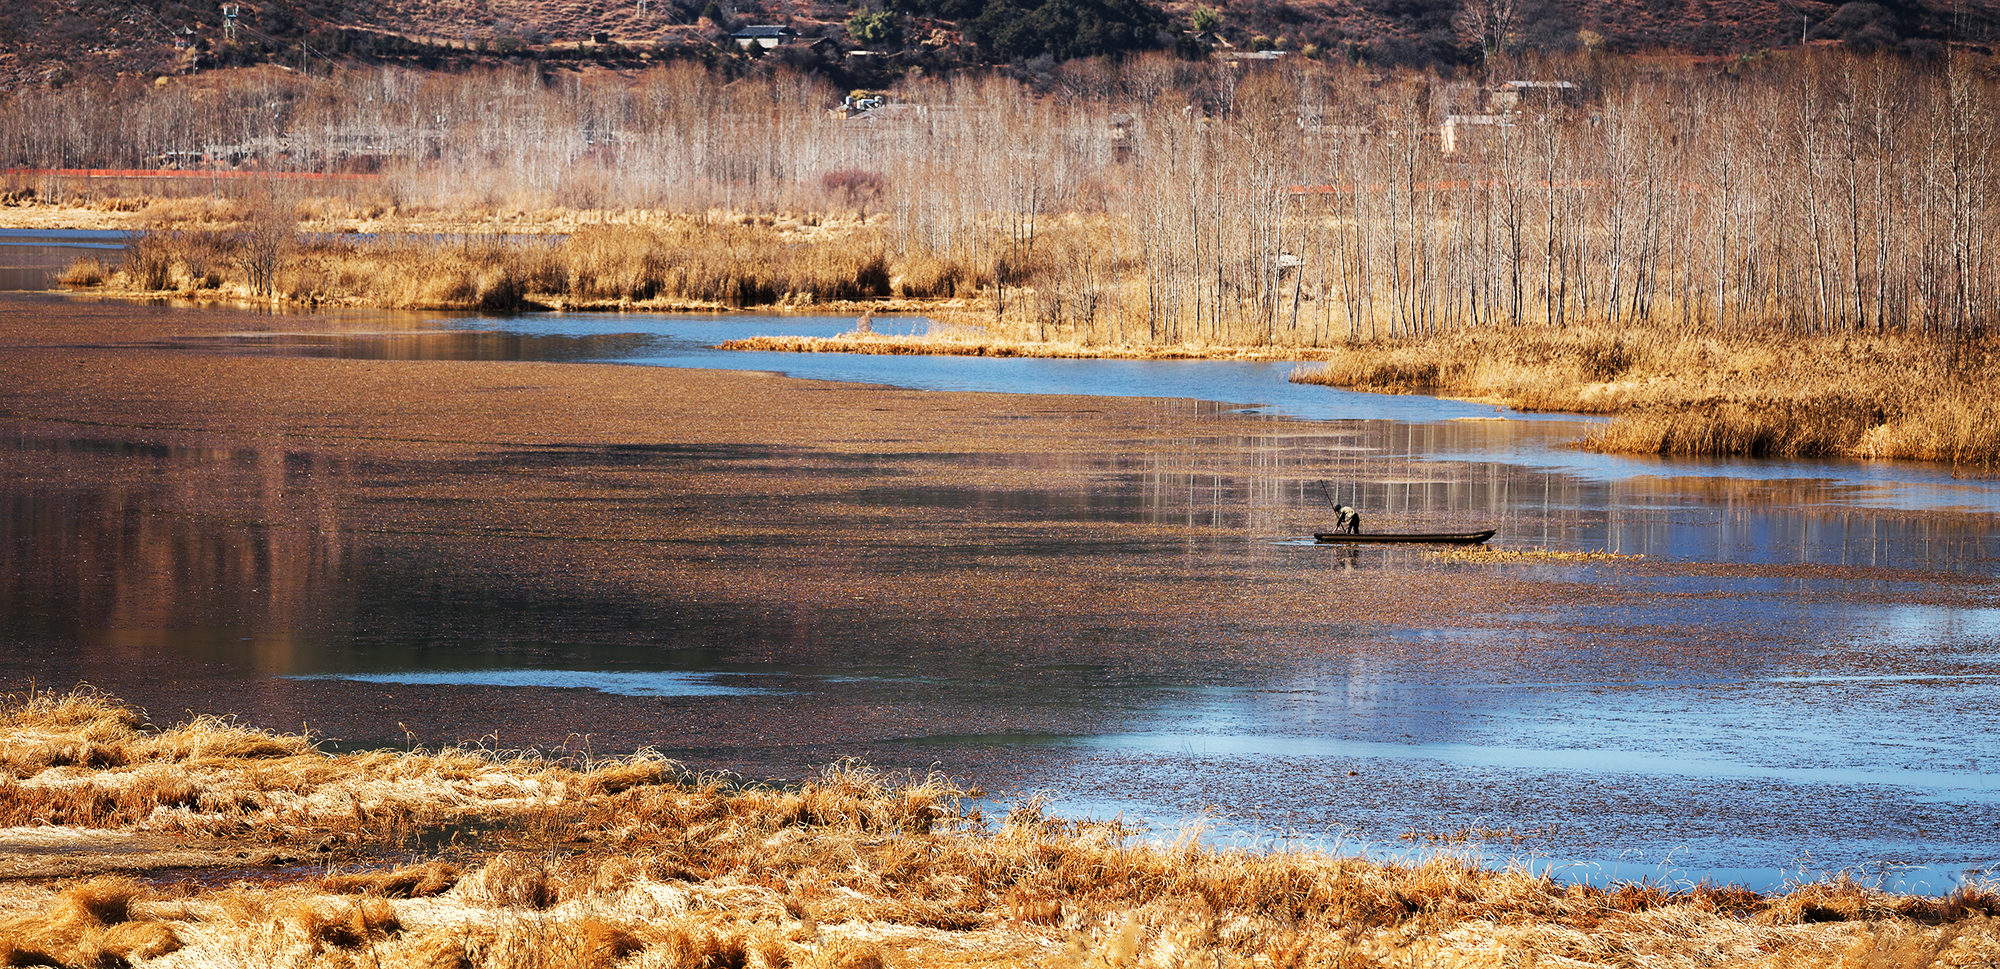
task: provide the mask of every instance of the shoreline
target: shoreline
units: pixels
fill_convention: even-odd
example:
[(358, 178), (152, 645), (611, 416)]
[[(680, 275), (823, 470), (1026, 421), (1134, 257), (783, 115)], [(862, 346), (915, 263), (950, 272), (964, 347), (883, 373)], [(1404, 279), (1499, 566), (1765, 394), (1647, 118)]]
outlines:
[[(582, 954), (580, 965), (607, 966), (636, 957), (679, 965), (723, 963), (774, 966), (1152, 964), (1369, 961), (1492, 965), (1497, 956), (1603, 967), (1644, 952), (1650, 965), (1775, 964), (1837, 967), (1864, 961), (1967, 967), (2000, 954), (2000, 891), (1968, 887), (1940, 899), (1889, 895), (1844, 879), (1767, 895), (1725, 886), (1588, 888), (1521, 871), (1470, 868), (1448, 853), (1410, 866), (1284, 850), (1264, 854), (1137, 838), (1119, 823), (1072, 822), (1046, 816), (1032, 799), (990, 819), (966, 803), (982, 792), (847, 765), (787, 787), (730, 784), (654, 757), (554, 760), (461, 748), (323, 754), (307, 739), (207, 715), (161, 727), (113, 697), (84, 691), (11, 697), (0, 708), (0, 762), (11, 769), (4, 806), (16, 826), (0, 826), (0, 949), (19, 964), (219, 958), (249, 950), (311, 962), (362, 955), (378, 966), (537, 965), (557, 950)], [(130, 853), (149, 841), (173, 844), (172, 853)], [(52, 827), (18, 827), (30, 813)], [(163, 883), (154, 865), (182, 874)], [(196, 873), (226, 872), (227, 885)]]

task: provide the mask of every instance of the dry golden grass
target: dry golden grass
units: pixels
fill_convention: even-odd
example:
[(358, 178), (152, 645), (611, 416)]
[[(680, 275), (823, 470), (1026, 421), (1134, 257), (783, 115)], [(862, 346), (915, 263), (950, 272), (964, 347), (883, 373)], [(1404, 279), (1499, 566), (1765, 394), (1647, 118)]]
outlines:
[[(275, 272), (276, 296), (294, 301), (507, 311), (530, 306), (692, 308), (833, 301), (890, 296), (891, 273), (881, 233), (861, 222), (831, 229), (808, 241), (757, 218), (710, 222), (692, 219), (576, 226), (563, 235), (496, 235), (490, 225), (478, 233), (453, 236), (391, 234), (367, 241), (325, 237), (290, 249)], [(172, 220), (155, 225), (132, 242), (120, 278), (126, 289), (142, 292), (177, 291), (243, 298), (254, 294), (241, 226), (189, 228)]]
[(1523, 409), (1619, 415), (1584, 441), (1583, 447), (1601, 451), (1686, 456), (1860, 457), (1917, 459), (1989, 466), (2000, 460), (2000, 406), (1990, 388), (2000, 384), (2000, 358), (1993, 341), (1952, 344), (1914, 335), (1687, 335), (1664, 329), (1576, 327), (1457, 333), (1428, 340), (1349, 345), (1320, 367), (1299, 369), (1293, 380), (1389, 393), (1424, 392), (1491, 401)]
[[(968, 793), (938, 778), (897, 780), (846, 764), (796, 787), (738, 786), (649, 757), (566, 765), (467, 751), (320, 754), (305, 741), (206, 718), (162, 729), (111, 698), (83, 692), (12, 699), (0, 711), (0, 743), (19, 792), (63, 785), (117, 793), (137, 773), (168, 766), (182, 774), (196, 801), (124, 813), (115, 824), (297, 846), (341, 843), (336, 870), (294, 867), (222, 887), (152, 888), (122, 876), (10, 885), (0, 892), (0, 965), (114, 966), (173, 954), (175, 965), (596, 967), (1121, 966), (1711, 966), (1974, 966), (2000, 958), (2000, 895), (1982, 888), (1936, 899), (1887, 895), (1848, 881), (1809, 886), (1771, 897), (1731, 888), (1579, 887), (1514, 870), (1482, 871), (1447, 856), (1410, 867), (1306, 853), (1215, 850), (1190, 837), (1155, 843), (1118, 826), (1049, 818), (1032, 802), (991, 820), (967, 806)], [(445, 830), (484, 833), (463, 843), (437, 837)]]
[(896, 296), (920, 299), (947, 299), (973, 297), (992, 283), (991, 268), (970, 265), (963, 260), (944, 257), (929, 253), (919, 253), (907, 256), (892, 266), (892, 286)]
[(60, 285), (80, 288), (101, 286), (111, 277), (111, 271), (99, 258), (86, 256), (73, 260), (55, 279)]

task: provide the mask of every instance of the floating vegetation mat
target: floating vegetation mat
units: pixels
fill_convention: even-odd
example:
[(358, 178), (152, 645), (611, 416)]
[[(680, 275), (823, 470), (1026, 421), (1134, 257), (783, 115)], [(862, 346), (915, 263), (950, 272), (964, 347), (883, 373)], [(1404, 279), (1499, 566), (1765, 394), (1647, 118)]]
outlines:
[(1516, 549), (1481, 546), (1469, 546), (1434, 550), (1429, 554), (1435, 560), (1497, 564), (1517, 562), (1631, 562), (1646, 559), (1645, 555), (1598, 550), (1582, 551), (1556, 550), (1543, 547)]

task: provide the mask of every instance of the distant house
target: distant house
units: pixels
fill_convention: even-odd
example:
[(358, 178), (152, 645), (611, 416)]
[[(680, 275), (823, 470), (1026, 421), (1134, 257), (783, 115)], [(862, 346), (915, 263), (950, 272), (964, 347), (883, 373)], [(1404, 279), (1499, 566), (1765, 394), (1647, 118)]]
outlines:
[(1465, 115), (1453, 114), (1446, 117), (1440, 129), (1439, 149), (1442, 154), (1456, 154), (1463, 150), (1481, 148), (1487, 143), (1499, 137), (1503, 128), (1514, 125), (1514, 119), (1506, 114)]
[(1516, 112), (1545, 109), (1571, 101), (1581, 91), (1576, 84), (1566, 81), (1528, 80), (1511, 80), (1488, 93), (1488, 103), (1493, 111)]
[(740, 48), (747, 50), (753, 45), (768, 49), (786, 46), (799, 36), (793, 28), (781, 25), (751, 25), (739, 29), (731, 35)]

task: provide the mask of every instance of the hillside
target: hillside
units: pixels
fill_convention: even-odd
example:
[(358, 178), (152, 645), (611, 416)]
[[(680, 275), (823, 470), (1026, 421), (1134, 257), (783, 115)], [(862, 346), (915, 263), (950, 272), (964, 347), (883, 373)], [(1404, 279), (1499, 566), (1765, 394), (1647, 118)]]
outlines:
[[(1174, 44), (1195, 55), (1204, 43), (1227, 49), (1281, 48), (1304, 54), (1388, 65), (1474, 65), (1493, 42), (1513, 51), (1561, 51), (1586, 46), (1617, 52), (1665, 51), (1694, 54), (1739, 54), (1811, 40), (1929, 58), (1954, 41), (1984, 46), (2000, 38), (2000, 0), (1889, 0), (1840, 4), (1827, 0), (1219, 0), (1213, 3), (1171, 0), (1155, 8), (1128, 0), (888, 0), (893, 25), (865, 46), (883, 49), (884, 58), (854, 58), (846, 21), (857, 9), (883, 9), (882, 0), (864, 0), (856, 6), (825, 0), (745, 0), (717, 8), (721, 26), (701, 14), (715, 5), (696, 0), (271, 0), (240, 4), (232, 37), (218, 4), (180, 0), (132, 0), (86, 5), (47, 0), (17, 0), (0, 13), (0, 87), (57, 86), (79, 79), (142, 78), (265, 61), (309, 70), (335, 62), (406, 62), (429, 69), (526, 56), (640, 65), (649, 60), (692, 57), (713, 62), (742, 56), (728, 40), (725, 26), (776, 22), (792, 24), (806, 43), (778, 53), (796, 66), (847, 81), (879, 80), (917, 65), (937, 69), (1075, 53), (1051, 41), (1078, 33), (1078, 22), (1123, 21), (1131, 37), (1106, 49)], [(1188, 28), (1213, 11), (1213, 31), (1195, 40)], [(1020, 42), (1021, 23), (1043, 33)], [(1011, 43), (995, 25), (1017, 25)]]

